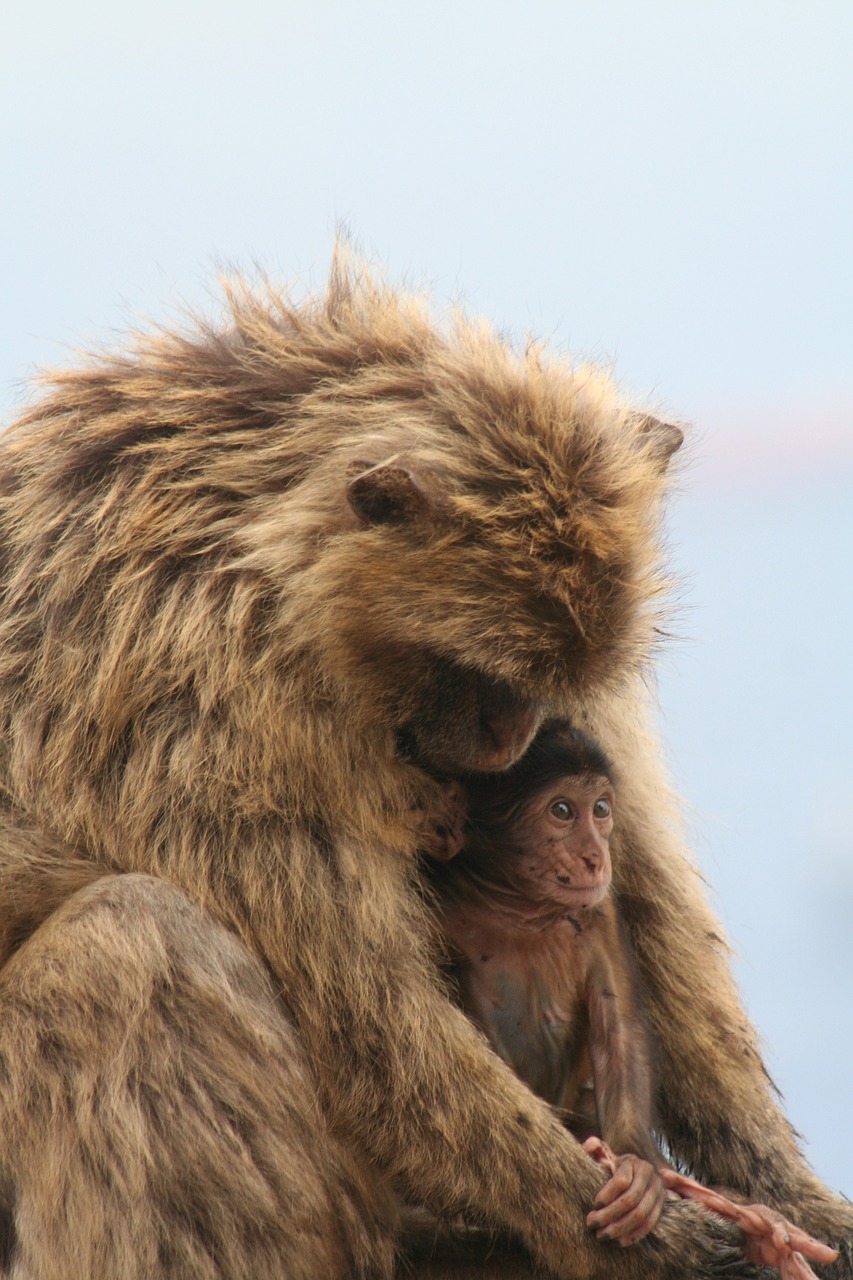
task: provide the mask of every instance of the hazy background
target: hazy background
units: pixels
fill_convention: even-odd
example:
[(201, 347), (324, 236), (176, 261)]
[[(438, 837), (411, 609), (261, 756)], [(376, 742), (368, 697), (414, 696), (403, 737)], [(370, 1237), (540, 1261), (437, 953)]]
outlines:
[(851, 674), (853, 511), (853, 7), (848, 0), (708, 0), (704, 3), (434, 0), (192, 3), (5, 0), (0, 56), (3, 143), (0, 172), (0, 409), (10, 418), (32, 365), (69, 360), (69, 348), (106, 340), (141, 317), (164, 318), (183, 302), (206, 306), (217, 267), (230, 264), (321, 283), (339, 218), (348, 222), (362, 250), (446, 300), (460, 298), (521, 338), (531, 329), (560, 348), (614, 363), (622, 382), (695, 425), (693, 453), (670, 518), (673, 558), (683, 581), (673, 643), (660, 664), (664, 730), (675, 775), (689, 801), (696, 848), (738, 953), (737, 971), (775, 1076), (817, 1171), (853, 1196), (851, 1077), (853, 1062), (853, 678)]

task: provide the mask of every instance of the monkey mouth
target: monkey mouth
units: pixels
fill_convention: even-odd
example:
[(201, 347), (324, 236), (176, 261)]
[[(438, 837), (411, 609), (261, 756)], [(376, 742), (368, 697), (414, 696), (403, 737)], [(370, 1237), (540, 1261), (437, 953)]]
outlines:
[(576, 907), (588, 907), (597, 905), (605, 897), (609, 886), (602, 884), (587, 886), (569, 886), (561, 882), (554, 896), (567, 906)]

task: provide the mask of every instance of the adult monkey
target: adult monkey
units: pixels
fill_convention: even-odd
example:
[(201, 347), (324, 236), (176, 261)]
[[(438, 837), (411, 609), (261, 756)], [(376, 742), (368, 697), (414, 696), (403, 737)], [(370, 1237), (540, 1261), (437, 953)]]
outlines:
[[(615, 869), (661, 1049), (661, 1124), (672, 1151), (701, 1178), (771, 1203), (847, 1252), (832, 1274), (850, 1277), (853, 1213), (810, 1174), (779, 1111), (728, 974), (717, 931), (667, 817), (667, 794), (645, 724), (644, 672), (658, 619), (656, 523), (667, 461), (682, 433), (630, 409), (598, 372), (563, 370), (531, 350), (521, 359), (479, 326), (441, 333), (418, 304), (339, 266), (324, 298), (299, 306), (233, 289), (226, 329), (143, 338), (133, 351), (63, 375), (0, 443), (0, 742), (8, 960), (0, 975), (0, 1267), (41, 1280), (389, 1276), (396, 1242), (389, 1186), (442, 1214), (464, 1213), (515, 1234), (549, 1273), (565, 1276), (703, 1276), (738, 1266), (730, 1233), (690, 1205), (668, 1205), (654, 1235), (627, 1251), (608, 1249), (587, 1232), (584, 1215), (606, 1177), (452, 1007), (435, 976), (428, 921), (413, 879), (420, 820), (441, 798), (428, 770), (502, 769), (522, 754), (546, 712), (569, 713), (601, 741), (625, 779)], [(530, 1274), (509, 1249), (495, 1274)]]

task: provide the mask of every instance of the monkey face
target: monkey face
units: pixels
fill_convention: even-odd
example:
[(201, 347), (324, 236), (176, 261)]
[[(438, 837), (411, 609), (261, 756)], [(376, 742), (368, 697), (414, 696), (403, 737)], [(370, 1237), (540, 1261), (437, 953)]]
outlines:
[(409, 758), (428, 767), (453, 774), (457, 772), (492, 772), (506, 770), (523, 755), (542, 723), (544, 712), (540, 706), (519, 694), (504, 682), (491, 680), (479, 673), (466, 670), (446, 659), (434, 659), (416, 693), (411, 716), (398, 735), (398, 741)]
[(517, 874), (529, 896), (575, 907), (596, 905), (608, 891), (612, 876), (609, 841), (612, 832), (615, 798), (612, 785), (606, 777), (572, 776), (559, 779), (538, 794), (514, 826), (514, 843), (518, 851)]

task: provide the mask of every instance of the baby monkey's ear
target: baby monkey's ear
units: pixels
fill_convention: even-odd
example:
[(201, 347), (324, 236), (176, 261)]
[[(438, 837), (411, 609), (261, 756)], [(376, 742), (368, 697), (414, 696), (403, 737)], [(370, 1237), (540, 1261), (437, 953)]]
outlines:
[(348, 502), (357, 516), (369, 525), (400, 525), (410, 523), (428, 511), (431, 505), (429, 498), (412, 468), (398, 461), (376, 464), (356, 459), (347, 468), (348, 479), (346, 490)]
[(662, 471), (666, 468), (671, 457), (684, 443), (684, 430), (676, 424), (668, 423), (646, 414), (635, 414), (635, 421), (640, 434), (640, 441), (659, 462)]

